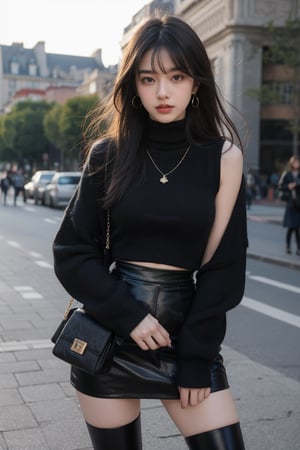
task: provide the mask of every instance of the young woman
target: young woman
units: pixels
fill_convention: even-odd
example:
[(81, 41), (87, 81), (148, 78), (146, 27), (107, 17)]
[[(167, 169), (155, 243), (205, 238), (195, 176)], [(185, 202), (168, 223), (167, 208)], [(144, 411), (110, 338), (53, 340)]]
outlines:
[[(83, 303), (88, 313), (123, 339), (116, 348), (111, 366), (107, 372), (98, 376), (92, 376), (73, 366), (70, 381), (76, 389), (81, 408), (95, 449), (108, 450), (138, 450), (142, 448), (140, 426), (140, 398), (159, 398), (191, 449), (243, 450), (244, 446), (237, 413), (229, 388), (220, 348), (226, 330), (226, 312), (240, 302), (244, 291), (245, 261), (247, 243), (242, 151), (232, 142), (237, 135), (218, 96), (208, 56), (197, 34), (179, 18), (168, 16), (163, 18), (153, 18), (143, 24), (132, 38), (126, 50), (108, 107), (104, 115), (97, 117), (98, 124), (106, 120), (109, 129), (104, 137), (90, 148), (79, 187), (67, 209), (54, 243), (55, 272), (69, 294)], [(109, 211), (112, 271), (107, 272), (103, 258), (106, 234), (107, 209)]]
[(286, 235), (286, 253), (288, 254), (292, 253), (291, 246), (292, 235), (294, 234), (297, 248), (295, 253), (300, 256), (300, 204), (299, 206), (300, 198), (300, 160), (297, 156), (292, 156), (289, 161), (289, 170), (283, 172), (279, 182), (279, 189), (282, 197), (286, 203), (283, 221), (283, 226), (287, 228)]

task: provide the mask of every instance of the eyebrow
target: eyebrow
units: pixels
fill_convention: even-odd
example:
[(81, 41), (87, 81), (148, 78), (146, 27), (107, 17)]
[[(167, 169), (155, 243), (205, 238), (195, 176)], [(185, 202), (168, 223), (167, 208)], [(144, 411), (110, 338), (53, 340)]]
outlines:
[[(157, 71), (150, 69), (152, 70), (146, 69), (140, 69), (139, 71), (138, 69), (138, 74), (149, 74), (158, 73)], [(166, 71), (167, 74), (171, 72), (178, 71), (182, 71), (182, 69), (174, 67), (175, 68), (172, 68)]]

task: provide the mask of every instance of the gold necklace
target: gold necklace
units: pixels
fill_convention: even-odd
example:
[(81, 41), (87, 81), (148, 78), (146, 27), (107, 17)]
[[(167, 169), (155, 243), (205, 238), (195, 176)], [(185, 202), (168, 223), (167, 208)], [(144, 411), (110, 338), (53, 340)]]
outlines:
[(167, 183), (169, 180), (168, 181), (168, 176), (172, 173), (181, 165), (188, 153), (190, 149), (191, 145), (189, 145), (185, 151), (183, 155), (177, 164), (171, 170), (166, 173), (162, 172), (161, 170), (153, 159), (149, 151), (150, 150), (147, 150), (147, 154), (149, 157), (149, 158), (156, 169), (162, 176), (159, 181), (163, 184)]

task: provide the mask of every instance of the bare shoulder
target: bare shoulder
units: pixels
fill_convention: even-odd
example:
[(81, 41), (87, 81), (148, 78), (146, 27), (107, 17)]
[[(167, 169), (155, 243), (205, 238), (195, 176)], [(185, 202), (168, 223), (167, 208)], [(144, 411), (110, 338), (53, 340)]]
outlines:
[(235, 181), (233, 180), (240, 181), (243, 170), (243, 154), (240, 148), (234, 144), (228, 141), (225, 141), (222, 149), (221, 160), (221, 182), (226, 180), (230, 180), (230, 184)]
[(233, 144), (229, 141), (225, 140), (223, 145), (222, 152), (222, 160), (236, 161), (238, 162), (243, 161), (243, 154), (241, 150), (237, 145)]

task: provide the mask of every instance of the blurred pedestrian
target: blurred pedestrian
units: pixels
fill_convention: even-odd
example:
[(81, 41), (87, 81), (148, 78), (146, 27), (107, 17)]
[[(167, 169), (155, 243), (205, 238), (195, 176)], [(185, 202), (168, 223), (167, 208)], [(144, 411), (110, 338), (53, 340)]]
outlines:
[[(162, 18), (152, 18), (142, 24), (126, 47), (125, 54), (104, 117), (96, 113), (96, 128), (105, 121), (109, 126), (105, 135), (90, 147), (79, 186), (65, 214), (53, 245), (56, 274), (70, 295), (83, 303), (87, 313), (123, 338), (116, 347), (110, 367), (105, 373), (94, 376), (72, 365), (71, 381), (76, 390), (94, 447), (99, 450), (142, 450), (140, 423), (140, 398), (159, 398), (185, 439), (189, 449), (244, 450), (244, 446), (237, 412), (229, 387), (220, 349), (226, 330), (226, 312), (240, 302), (244, 293), (246, 250), (247, 244), (245, 194), (242, 150), (233, 143), (234, 137), (241, 143), (218, 95), (210, 62), (202, 42), (190, 26), (177, 17), (167, 16)], [(103, 250), (107, 234), (107, 209), (110, 216), (113, 271), (106, 270), (103, 258)]]
[(25, 184), (25, 177), (24, 177), (22, 169), (18, 169), (16, 173), (14, 174), (12, 179), (14, 190), (14, 206), (18, 205), (17, 204), (17, 199), (20, 193), (22, 193), (23, 199), (23, 203), (26, 203), (26, 195), (24, 186)]
[(286, 237), (286, 251), (289, 255), (292, 252), (291, 247), (291, 242), (292, 236), (294, 233), (297, 248), (295, 253), (300, 256), (300, 158), (296, 156), (292, 156), (289, 161), (289, 169), (283, 172), (279, 182), (280, 199), (286, 202), (283, 220), (283, 226), (287, 228)]
[(270, 187), (273, 191), (272, 199), (277, 199), (278, 195), (278, 188), (279, 180), (279, 176), (277, 172), (272, 172), (269, 179), (269, 185)]
[(0, 182), (1, 191), (2, 195), (2, 200), (4, 205), (8, 204), (7, 203), (7, 194), (9, 189), (11, 185), (11, 180), (9, 176), (7, 171), (5, 171), (2, 175)]

